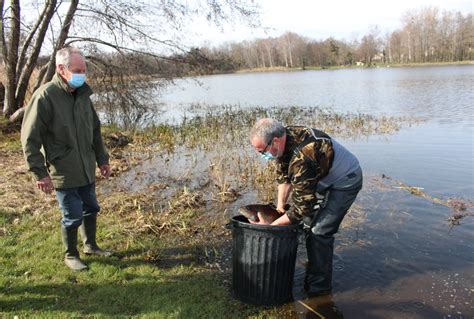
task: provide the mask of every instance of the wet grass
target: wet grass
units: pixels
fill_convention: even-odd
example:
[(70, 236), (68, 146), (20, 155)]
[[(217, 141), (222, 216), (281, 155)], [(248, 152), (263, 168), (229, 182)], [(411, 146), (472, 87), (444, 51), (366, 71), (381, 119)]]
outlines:
[[(230, 231), (224, 227), (236, 202), (245, 204), (245, 195), (256, 194), (257, 201), (266, 202), (274, 201), (276, 194), (274, 165), (265, 166), (259, 156), (248, 145), (248, 131), (257, 118), (268, 116), (278, 118), (286, 124), (304, 123), (322, 129), (335, 136), (347, 136), (362, 138), (375, 134), (391, 134), (414, 120), (389, 117), (377, 117), (361, 114), (341, 114), (321, 108), (280, 108), (269, 110), (258, 108), (247, 110), (231, 106), (209, 107), (196, 105), (196, 113), (177, 124), (162, 123), (139, 130), (123, 131), (116, 127), (104, 127), (103, 134), (111, 153), (114, 180), (124, 179), (146, 161), (165, 154), (173, 154), (196, 162), (198, 154), (204, 154), (203, 166), (208, 168), (198, 177), (205, 180), (194, 188), (187, 178), (163, 180), (149, 178), (137, 183), (148, 183), (141, 191), (134, 191), (130, 185), (106, 188), (111, 183), (98, 178), (98, 197), (102, 208), (99, 220), (99, 238), (102, 245), (117, 252), (117, 256), (109, 259), (86, 257), (91, 270), (81, 273), (72, 273), (63, 265), (59, 229), (60, 214), (54, 196), (40, 193), (26, 171), (18, 145), (18, 133), (8, 132), (0, 136), (1, 145), (11, 145), (11, 152), (4, 152), (2, 147), (0, 173), (0, 317), (136, 317), (163, 318), (236, 318), (249, 317), (262, 318), (276, 311), (244, 305), (234, 300), (230, 293), (229, 273)], [(362, 215), (360, 207), (354, 216)]]

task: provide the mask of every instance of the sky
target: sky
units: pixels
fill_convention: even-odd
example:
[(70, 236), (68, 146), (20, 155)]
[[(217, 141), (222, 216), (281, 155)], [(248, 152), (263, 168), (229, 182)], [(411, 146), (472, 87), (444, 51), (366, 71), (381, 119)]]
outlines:
[(371, 26), (378, 25), (383, 34), (400, 28), (402, 15), (409, 10), (417, 10), (427, 7), (436, 7), (443, 11), (459, 11), (464, 14), (473, 13), (473, 0), (344, 0), (254, 0), (261, 8), (261, 22), (263, 29), (252, 29), (238, 24), (227, 26), (222, 30), (209, 26), (203, 21), (195, 21), (189, 34), (192, 40), (188, 40), (191, 45), (207, 45), (216, 46), (227, 41), (236, 42), (258, 38), (276, 37), (287, 31), (291, 31), (303, 36), (317, 40), (325, 39), (331, 36), (337, 39), (348, 40), (359, 38), (368, 33)]

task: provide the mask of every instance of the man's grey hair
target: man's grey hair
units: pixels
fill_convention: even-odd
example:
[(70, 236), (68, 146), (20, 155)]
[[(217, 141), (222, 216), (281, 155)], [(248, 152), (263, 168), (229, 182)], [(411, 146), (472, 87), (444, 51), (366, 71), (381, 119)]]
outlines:
[(274, 119), (268, 118), (264, 118), (257, 121), (254, 125), (250, 133), (250, 139), (257, 137), (257, 138), (261, 139), (264, 143), (268, 143), (275, 137), (282, 137), (286, 132), (285, 128), (281, 123)]
[(65, 65), (63, 66), (69, 67), (71, 61), (71, 57), (73, 54), (77, 54), (84, 58), (82, 51), (76, 48), (72, 47), (66, 47), (57, 51), (56, 56), (56, 67), (60, 65)]

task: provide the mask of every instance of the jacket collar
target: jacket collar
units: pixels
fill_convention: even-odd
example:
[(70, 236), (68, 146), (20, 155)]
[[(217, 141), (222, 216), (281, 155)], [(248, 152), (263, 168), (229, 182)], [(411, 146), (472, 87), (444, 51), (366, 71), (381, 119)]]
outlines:
[[(56, 72), (52, 80), (52, 82), (56, 84), (58, 86), (63, 90), (69, 93), (72, 93), (69, 87), (66, 82), (62, 79), (60, 75)], [(77, 94), (78, 95), (87, 95), (89, 96), (93, 94), (93, 92), (89, 85), (85, 82), (82, 86), (77, 89), (76, 88)]]

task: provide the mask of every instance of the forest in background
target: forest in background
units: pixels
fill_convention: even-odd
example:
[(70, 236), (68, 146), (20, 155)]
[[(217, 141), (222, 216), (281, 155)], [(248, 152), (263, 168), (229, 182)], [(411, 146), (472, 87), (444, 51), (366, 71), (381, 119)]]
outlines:
[(209, 71), (216, 72), (230, 72), (245, 69), (284, 67), (289, 68), (348, 66), (371, 66), (375, 64), (398, 64), (452, 62), (474, 60), (473, 51), (474, 27), (472, 13), (464, 14), (458, 12), (442, 11), (435, 7), (429, 7), (406, 12), (401, 19), (401, 28), (386, 34), (382, 34), (379, 27), (375, 26), (371, 27), (368, 33), (357, 39), (349, 40), (339, 40), (332, 37), (322, 40), (317, 40), (301, 36), (293, 32), (287, 32), (278, 37), (252, 40), (235, 43), (227, 43), (215, 48), (205, 47), (195, 48), (187, 54), (191, 61), (203, 56), (213, 63), (208, 66)]
[(120, 59), (119, 66), (125, 63), (137, 73), (163, 77), (228, 73), (244, 70), (298, 68), (302, 69), (314, 67), (322, 68), (356, 66), (370, 67), (376, 65), (435, 63), (473, 61), (474, 26), (472, 13), (464, 14), (459, 12), (441, 11), (434, 6), (406, 12), (401, 19), (401, 27), (393, 32), (382, 34), (378, 26), (372, 26), (367, 34), (351, 40), (340, 40), (330, 37), (320, 41), (299, 35), (293, 32), (286, 32), (280, 36), (237, 42), (230, 42), (214, 47), (194, 47), (185, 52), (174, 54), (160, 60), (141, 54), (113, 55), (105, 54), (104, 58)]

